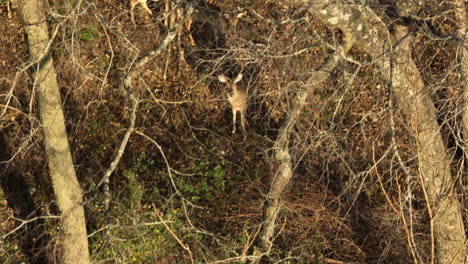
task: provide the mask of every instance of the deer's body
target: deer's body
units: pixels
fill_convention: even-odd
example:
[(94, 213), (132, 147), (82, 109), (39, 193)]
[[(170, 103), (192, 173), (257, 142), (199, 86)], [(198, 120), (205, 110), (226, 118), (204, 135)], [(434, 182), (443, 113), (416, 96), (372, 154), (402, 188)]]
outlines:
[(245, 138), (245, 116), (247, 108), (247, 95), (246, 91), (238, 89), (236, 83), (242, 79), (243, 75), (239, 74), (236, 79), (232, 81), (223, 74), (217, 76), (219, 81), (228, 84), (232, 90), (232, 95), (228, 93), (228, 101), (231, 105), (233, 117), (233, 126), (232, 133), (235, 134), (236, 132), (236, 120), (237, 112), (240, 112), (241, 118), (241, 124), (244, 136)]

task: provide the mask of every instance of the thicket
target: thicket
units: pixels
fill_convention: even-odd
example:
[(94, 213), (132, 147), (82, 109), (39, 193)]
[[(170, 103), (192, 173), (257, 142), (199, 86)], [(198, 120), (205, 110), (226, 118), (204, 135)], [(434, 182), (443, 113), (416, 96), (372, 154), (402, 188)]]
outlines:
[[(342, 38), (341, 32), (329, 28), (318, 20), (305, 14), (304, 7), (285, 5), (280, 1), (237, 1), (186, 1), (172, 7), (194, 4), (195, 10), (190, 32), (197, 46), (191, 44), (188, 30), (183, 30), (166, 51), (139, 70), (133, 84), (134, 92), (139, 101), (135, 129), (110, 182), (111, 198), (110, 211), (104, 209), (102, 189), (96, 187), (116, 154), (129, 123), (130, 103), (121, 89), (122, 81), (134, 63), (159, 46), (170, 30), (166, 22), (164, 1), (149, 1), (154, 16), (149, 16), (138, 6), (135, 11), (136, 28), (130, 21), (127, 1), (81, 1), (79, 8), (74, 1), (48, 1), (50, 32), (55, 33), (51, 48), (61, 89), (69, 139), (76, 169), (85, 197), (86, 219), (92, 258), (95, 263), (197, 263), (236, 263), (247, 250), (258, 232), (264, 200), (275, 171), (271, 156), (273, 144), (283, 120), (287, 117), (292, 94), (302, 85), (309, 72), (317, 68)], [(285, 193), (272, 251), (264, 263), (414, 263), (408, 244), (408, 229), (419, 252), (430, 252), (430, 233), (426, 206), (420, 185), (410, 185), (405, 180), (403, 169), (417, 171), (417, 155), (411, 130), (405, 126), (400, 111), (390, 112), (388, 106), (390, 92), (387, 85), (364, 52), (355, 46), (348, 55), (361, 65), (343, 59), (331, 74), (333, 76), (311, 95), (291, 138), (290, 150), (293, 158), (294, 176)], [(54, 240), (57, 211), (46, 165), (35, 98), (33, 73), (24, 66), (28, 64), (27, 44), (19, 15), (12, 9), (11, 19), (7, 15), (7, 1), (0, 1), (0, 158), (2, 162), (0, 204), (0, 263), (39, 263), (54, 260), (57, 246)], [(413, 55), (438, 110), (439, 122), (458, 183), (454, 186), (459, 192), (466, 220), (466, 181), (460, 135), (462, 79), (457, 75), (460, 44), (453, 37), (457, 28), (450, 4), (429, 1), (418, 17), (407, 19), (418, 39)], [(238, 122), (238, 134), (231, 135), (231, 110), (227, 101), (227, 87), (216, 79), (219, 73), (234, 78), (241, 71), (245, 76), (238, 86), (249, 91), (247, 139), (243, 139)], [(368, 0), (370, 7), (383, 13), (392, 11), (388, 3)], [(395, 146), (405, 165), (392, 154)], [(390, 126), (391, 113), (395, 123), (393, 131)], [(418, 256), (425, 261), (429, 261), (430, 255)], [(68, 17), (72, 8), (77, 8), (73, 16)]]

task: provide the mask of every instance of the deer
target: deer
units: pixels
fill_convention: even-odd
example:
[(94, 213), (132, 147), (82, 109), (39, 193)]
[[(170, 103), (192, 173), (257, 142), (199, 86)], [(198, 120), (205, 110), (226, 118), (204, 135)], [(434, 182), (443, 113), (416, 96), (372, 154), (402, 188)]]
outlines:
[(247, 108), (247, 92), (243, 90), (239, 90), (236, 84), (242, 80), (243, 74), (239, 73), (233, 82), (231, 79), (227, 77), (223, 74), (218, 75), (218, 80), (223, 83), (225, 83), (231, 88), (233, 93), (232, 96), (228, 91), (228, 101), (231, 105), (233, 117), (233, 125), (232, 134), (236, 134), (236, 118), (237, 112), (240, 112), (241, 120), (241, 124), (243, 132), (244, 138), (246, 137), (245, 122), (245, 116)]
[[(164, 21), (165, 26), (170, 27), (174, 26), (176, 20), (179, 20), (182, 16), (184, 9), (176, 6), (174, 14), (171, 10), (172, 3), (170, 0), (166, 0), (165, 3), (165, 23)], [(134, 16), (134, 9), (136, 5), (141, 4), (144, 9), (152, 16), (152, 11), (147, 5), (147, 0), (130, 0), (130, 6), (131, 20), (135, 27), (136, 27)], [(196, 43), (191, 33), (191, 26), (193, 22), (192, 17), (193, 16), (189, 16), (184, 26), (188, 33), (190, 42), (192, 46), (196, 46)], [(171, 23), (168, 21), (173, 20)], [(180, 38), (180, 32), (178, 37)]]
[(141, 4), (146, 11), (151, 15), (152, 15), (152, 12), (147, 5), (147, 0), (130, 0), (130, 7), (131, 19), (135, 27), (136, 25), (134, 17), (134, 9), (136, 5)]

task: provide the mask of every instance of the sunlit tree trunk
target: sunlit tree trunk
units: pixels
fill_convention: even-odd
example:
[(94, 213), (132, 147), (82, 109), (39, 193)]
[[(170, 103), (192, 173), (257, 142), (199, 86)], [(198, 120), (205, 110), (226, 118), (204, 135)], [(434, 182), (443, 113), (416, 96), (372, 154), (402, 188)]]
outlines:
[(89, 256), (83, 204), (82, 191), (77, 179), (68, 142), (59, 88), (51, 54), (47, 49), (49, 41), (48, 28), (43, 3), (39, 0), (24, 0), (19, 2), (25, 30), (27, 35), (31, 60), (35, 62), (31, 68), (38, 100), (48, 166), (58, 206), (61, 213), (61, 236), (59, 240), (62, 251), (60, 257), (60, 263), (89, 263)]
[[(464, 264), (465, 246), (466, 237), (461, 215), (460, 204), (454, 193), (454, 182), (449, 168), (450, 164), (436, 118), (436, 110), (415, 64), (411, 56), (409, 43), (410, 39), (402, 40), (405, 35), (405, 28), (396, 26), (394, 36), (392, 37), (385, 24), (369, 7), (341, 2), (313, 1), (298, 0), (294, 2), (311, 6), (309, 10), (313, 15), (332, 27), (337, 28), (346, 34), (352, 35), (356, 40), (356, 45), (363, 49), (374, 59), (382, 74), (384, 79), (390, 82), (395, 95), (417, 142), (415, 147), (418, 154), (419, 169), (418, 173), (421, 180), (431, 217), (431, 225), (437, 264)], [(393, 75), (390, 66), (390, 55), (395, 59)], [(393, 44), (398, 44), (395, 53), (391, 54)]]
[[(446, 264), (451, 263), (464, 264), (464, 250), (465, 235), (459, 202), (454, 194), (454, 184), (450, 170), (450, 164), (436, 118), (436, 110), (415, 64), (411, 57), (410, 46), (410, 38), (400, 44), (395, 51), (395, 65), (392, 80), (395, 94), (412, 129), (416, 140), (419, 165), (419, 173), (424, 191), (432, 226), (435, 245), (437, 263)], [(396, 41), (401, 40), (407, 33), (405, 27), (397, 26), (394, 35)]]
[(456, 36), (460, 41), (459, 47), (460, 47), (458, 55), (459, 57), (458, 63), (460, 63), (460, 75), (461, 85), (463, 90), (462, 95), (463, 110), (462, 123), (463, 135), (465, 158), (465, 173), (468, 173), (468, 79), (468, 50), (467, 43), (468, 45), (467, 37), (468, 39), (467, 24), (468, 24), (465, 7), (464, 0), (455, 0), (454, 2), (457, 21), (458, 29)]

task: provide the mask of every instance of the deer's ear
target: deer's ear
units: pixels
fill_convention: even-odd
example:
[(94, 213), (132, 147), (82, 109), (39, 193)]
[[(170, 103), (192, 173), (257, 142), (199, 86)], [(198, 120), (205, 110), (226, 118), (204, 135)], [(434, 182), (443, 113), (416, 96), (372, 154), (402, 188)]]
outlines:
[(243, 76), (243, 74), (239, 73), (235, 80), (234, 79), (234, 83), (236, 83), (242, 80)]
[(218, 80), (223, 83), (225, 83), (229, 80), (228, 79), (224, 74), (220, 74), (219, 76), (218, 74)]

